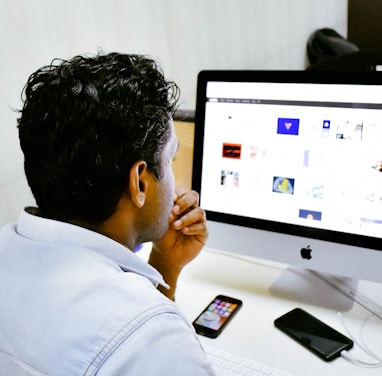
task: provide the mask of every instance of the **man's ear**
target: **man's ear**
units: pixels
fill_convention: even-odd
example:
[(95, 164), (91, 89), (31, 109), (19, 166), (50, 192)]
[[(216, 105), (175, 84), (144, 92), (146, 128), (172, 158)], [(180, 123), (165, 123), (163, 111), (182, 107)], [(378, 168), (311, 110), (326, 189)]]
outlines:
[(129, 180), (129, 184), (130, 196), (132, 201), (137, 207), (141, 208), (145, 203), (148, 185), (148, 174), (147, 165), (145, 161), (137, 161), (132, 167), (130, 171)]

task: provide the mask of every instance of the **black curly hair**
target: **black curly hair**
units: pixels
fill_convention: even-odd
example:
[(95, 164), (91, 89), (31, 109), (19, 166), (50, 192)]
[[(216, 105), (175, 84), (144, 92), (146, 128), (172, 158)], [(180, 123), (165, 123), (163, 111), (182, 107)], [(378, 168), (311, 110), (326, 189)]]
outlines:
[(31, 75), (23, 91), (25, 98), (18, 123), (20, 144), (24, 154), (24, 167), (28, 182), (42, 215), (48, 218), (64, 221), (81, 220), (91, 224), (100, 224), (112, 215), (127, 183), (131, 167), (138, 160), (146, 161), (148, 168), (157, 179), (161, 180), (161, 153), (169, 138), (170, 132), (169, 122), (175, 112), (179, 96), (179, 89), (173, 81), (166, 80), (162, 71), (156, 62), (146, 56), (115, 53), (104, 54), (100, 53), (95, 56), (77, 56), (70, 60), (54, 60), (50, 65), (41, 68)]

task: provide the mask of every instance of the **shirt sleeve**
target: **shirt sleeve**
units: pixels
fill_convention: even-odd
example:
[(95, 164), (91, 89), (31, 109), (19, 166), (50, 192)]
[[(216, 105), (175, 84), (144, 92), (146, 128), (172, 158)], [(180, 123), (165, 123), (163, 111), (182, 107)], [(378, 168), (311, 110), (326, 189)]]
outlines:
[(163, 313), (151, 318), (138, 328), (117, 347), (110, 355), (100, 368), (96, 374), (98, 376), (126, 376), (139, 375), (162, 376), (175, 376), (179, 375), (186, 376), (211, 376), (216, 374), (207, 358), (201, 345), (192, 327), (179, 315), (172, 313)]

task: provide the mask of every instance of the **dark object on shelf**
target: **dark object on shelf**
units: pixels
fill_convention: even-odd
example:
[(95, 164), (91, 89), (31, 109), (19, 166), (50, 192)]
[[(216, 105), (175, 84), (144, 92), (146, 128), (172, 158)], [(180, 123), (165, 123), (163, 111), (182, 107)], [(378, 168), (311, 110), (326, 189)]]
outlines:
[(369, 70), (371, 71), (375, 70), (376, 55), (375, 51), (369, 50), (360, 50), (357, 45), (346, 39), (334, 30), (329, 28), (325, 28), (315, 31), (310, 37), (307, 44), (307, 53), (310, 64), (307, 69), (310, 70)]

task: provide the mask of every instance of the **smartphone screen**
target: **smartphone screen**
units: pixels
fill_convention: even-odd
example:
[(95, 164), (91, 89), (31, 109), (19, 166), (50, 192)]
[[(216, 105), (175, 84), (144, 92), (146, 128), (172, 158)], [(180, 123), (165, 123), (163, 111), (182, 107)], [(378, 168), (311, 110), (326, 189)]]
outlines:
[(275, 320), (274, 322), (275, 326), (287, 334), (308, 349), (326, 361), (329, 361), (334, 359), (340, 355), (341, 351), (349, 349), (353, 347), (353, 341), (339, 332), (298, 307)]
[(194, 320), (193, 325), (197, 333), (208, 337), (215, 338), (221, 333), (224, 328), (241, 307), (242, 305), (242, 301), (234, 298), (222, 295), (219, 295), (214, 298), (198, 317)]

